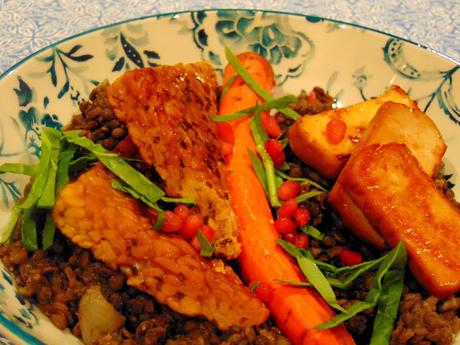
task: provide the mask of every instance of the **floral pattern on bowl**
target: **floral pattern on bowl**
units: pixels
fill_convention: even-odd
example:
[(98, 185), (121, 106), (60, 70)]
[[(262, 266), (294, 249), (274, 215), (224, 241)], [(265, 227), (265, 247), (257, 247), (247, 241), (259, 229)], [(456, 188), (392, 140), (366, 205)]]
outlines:
[[(34, 162), (40, 154), (40, 126), (60, 128), (78, 111), (78, 103), (87, 97), (93, 86), (105, 79), (112, 80), (128, 69), (204, 59), (212, 61), (220, 75), (225, 64), (223, 49), (225, 44), (235, 51), (254, 50), (266, 57), (273, 65), (281, 91), (294, 93), (318, 85), (323, 87), (336, 98), (338, 105), (346, 105), (379, 95), (391, 84), (397, 84), (404, 88), (433, 119), (441, 130), (448, 145), (445, 161), (451, 187), (459, 194), (456, 184), (460, 162), (455, 154), (460, 148), (460, 67), (452, 62), (401, 39), (361, 28), (316, 17), (259, 11), (209, 10), (149, 17), (97, 29), (58, 43), (31, 56), (0, 77), (0, 86), (3, 101), (0, 105), (0, 162)], [(77, 344), (81, 342), (66, 331), (60, 331), (36, 308), (20, 296), (4, 266), (0, 262), (0, 344)], [(0, 229), (6, 225), (13, 204), (19, 197), (28, 179), (16, 175), (0, 174)]]

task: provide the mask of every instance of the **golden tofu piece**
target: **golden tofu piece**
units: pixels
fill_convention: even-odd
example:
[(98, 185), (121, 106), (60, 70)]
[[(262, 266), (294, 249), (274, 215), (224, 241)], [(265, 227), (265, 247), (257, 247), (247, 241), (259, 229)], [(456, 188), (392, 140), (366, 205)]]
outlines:
[(173, 66), (161, 66), (154, 68), (146, 68), (127, 72), (106, 89), (109, 101), (117, 117), (126, 124), (132, 141), (139, 149), (140, 155), (148, 164), (153, 165), (165, 184), (166, 193), (170, 196), (192, 198), (197, 201), (197, 205), (203, 217), (216, 233), (214, 244), (216, 254), (232, 259), (240, 254), (240, 245), (237, 240), (237, 222), (231, 206), (227, 187), (225, 163), (221, 151), (221, 142), (217, 134), (216, 124), (211, 118), (217, 111), (215, 90), (217, 86), (215, 72), (210, 64), (203, 62), (189, 64), (180, 64)]
[(220, 260), (211, 260), (201, 257), (189, 243), (178, 237), (166, 235), (152, 229), (152, 223), (143, 204), (124, 193), (112, 188), (111, 182), (115, 177), (99, 164), (80, 176), (76, 181), (65, 186), (61, 192), (53, 210), (53, 218), (59, 230), (74, 243), (93, 252), (94, 256), (112, 268), (118, 269), (126, 275), (128, 284), (155, 297), (159, 302), (167, 305), (175, 311), (188, 316), (201, 316), (216, 323), (221, 330), (226, 330), (232, 327), (242, 328), (263, 323), (269, 317), (269, 311), (242, 283), (232, 269)]
[[(368, 126), (354, 152), (356, 152), (369, 145), (374, 144), (401, 143), (405, 144), (416, 158), (425, 172), (430, 176), (434, 176), (438, 169), (445, 151), (446, 147), (440, 132), (430, 117), (416, 109), (412, 109), (404, 105), (391, 102), (387, 102), (382, 105)], [(359, 208), (353, 202), (341, 185), (341, 176), (329, 194), (329, 202), (342, 217), (345, 225), (354, 232), (357, 236), (379, 248), (383, 248), (385, 244), (384, 240), (379, 234), (369, 223)], [(353, 153), (351, 161), (356, 153)]]
[(369, 222), (390, 245), (394, 246), (401, 240), (406, 244), (409, 257), (409, 265), (414, 275), (423, 287), (431, 294), (437, 296), (447, 296), (460, 291), (460, 212), (438, 189), (429, 175), (422, 170), (417, 160), (404, 144), (391, 143), (386, 145), (373, 144), (356, 153), (346, 166), (340, 177), (340, 184)]
[[(294, 153), (303, 161), (314, 168), (322, 175), (328, 178), (336, 178), (346, 163), (349, 157), (355, 148), (368, 125), (375, 115), (377, 111), (383, 103), (390, 101), (403, 104), (418, 110), (416, 103), (399, 87), (394, 85), (378, 98), (369, 100), (346, 107), (332, 110), (315, 115), (306, 115), (297, 120), (288, 132), (289, 143)], [(326, 130), (327, 124), (333, 119), (339, 119), (346, 123), (346, 132), (343, 140), (337, 144), (333, 144), (328, 141), (326, 134)]]

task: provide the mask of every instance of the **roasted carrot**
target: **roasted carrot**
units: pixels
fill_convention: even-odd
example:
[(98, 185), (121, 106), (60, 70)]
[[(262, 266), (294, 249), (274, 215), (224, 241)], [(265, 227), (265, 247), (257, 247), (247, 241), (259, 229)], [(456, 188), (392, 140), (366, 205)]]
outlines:
[[(343, 326), (327, 330), (315, 330), (315, 326), (330, 319), (335, 314), (313, 289), (289, 286), (275, 280), (282, 279), (302, 281), (303, 277), (295, 262), (290, 259), (276, 243), (279, 236), (274, 227), (273, 217), (262, 186), (252, 168), (248, 150), (255, 151), (255, 145), (250, 131), (248, 118), (232, 121), (235, 140), (233, 151), (228, 160), (228, 181), (233, 208), (236, 214), (239, 227), (239, 238), (242, 248), (239, 260), (243, 276), (247, 283), (260, 282), (270, 285), (273, 291), (270, 300), (265, 301), (278, 325), (292, 342), (297, 345), (307, 345), (326, 344), (331, 345), (355, 343)], [(232, 80), (232, 85), (220, 100), (219, 114), (228, 114), (252, 106), (262, 101), (238, 76), (233, 82), (235, 71), (232, 66), (227, 66), (224, 76), (224, 85)], [(254, 53), (243, 53), (238, 56), (239, 60), (257, 82), (267, 91), (271, 91), (275, 84), (273, 71), (268, 61)]]

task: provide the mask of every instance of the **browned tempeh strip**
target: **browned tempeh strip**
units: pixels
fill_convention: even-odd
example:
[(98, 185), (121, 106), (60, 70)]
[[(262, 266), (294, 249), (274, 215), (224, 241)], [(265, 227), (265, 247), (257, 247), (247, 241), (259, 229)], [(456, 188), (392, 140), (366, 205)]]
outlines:
[(243, 327), (261, 324), (267, 319), (269, 313), (263, 303), (253, 297), (229, 266), (224, 265), (220, 260), (208, 260), (201, 257), (189, 243), (177, 237), (164, 235), (153, 230), (151, 222), (144, 214), (144, 208), (138, 201), (111, 187), (111, 181), (114, 177), (101, 166), (96, 166), (65, 187), (62, 191), (53, 211), (53, 217), (59, 229), (76, 244), (84, 248), (91, 249), (97, 259), (101, 260), (111, 267), (119, 269), (128, 276), (128, 284), (152, 295), (160, 302), (166, 304), (179, 313), (190, 316), (203, 316), (217, 324), (220, 329), (225, 330), (231, 327)]

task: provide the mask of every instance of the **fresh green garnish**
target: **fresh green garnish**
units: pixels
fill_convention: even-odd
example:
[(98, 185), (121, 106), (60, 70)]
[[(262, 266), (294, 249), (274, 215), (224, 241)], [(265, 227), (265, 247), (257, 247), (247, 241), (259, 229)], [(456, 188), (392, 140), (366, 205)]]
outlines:
[(385, 276), (391, 269), (398, 270), (403, 270), (405, 266), (407, 258), (407, 252), (404, 244), (401, 242), (384, 257), (384, 259), (380, 265), (374, 279), (373, 285), (369, 291), (366, 299), (362, 302), (354, 304), (344, 313), (339, 314), (330, 320), (315, 327), (315, 329), (327, 329), (332, 328), (351, 318), (357, 314), (367, 309), (375, 307), (379, 301), (379, 298), (382, 293), (383, 287), (382, 283)]
[(261, 282), (259, 281), (256, 281), (252, 282), (249, 286), (249, 290), (250, 292), (254, 292), (260, 284)]
[(160, 200), (164, 195), (163, 191), (149, 180), (142, 174), (128, 164), (123, 158), (116, 154), (106, 150), (101, 145), (93, 143), (92, 141), (85, 137), (80, 136), (80, 131), (68, 131), (63, 133), (66, 140), (89, 151), (97, 157), (99, 161), (135, 191), (144, 197), (153, 204)]
[(238, 76), (238, 74), (235, 74), (231, 76), (226, 84), (223, 86), (222, 91), (220, 96), (220, 100), (221, 99), (226, 95), (228, 91), (231, 87), (237, 78)]
[(301, 231), (315, 239), (319, 240), (323, 240), (325, 235), (320, 231), (318, 229), (311, 225), (307, 225), (300, 228)]
[(69, 177), (69, 173), (70, 163), (74, 156), (76, 151), (76, 146), (68, 146), (70, 147), (61, 148), (61, 152), (60, 152), (58, 160), (58, 164), (56, 176), (56, 192), (57, 196), (64, 186), (69, 183), (70, 178)]
[(56, 229), (56, 227), (53, 219), (51, 213), (48, 213), (45, 220), (42, 233), (42, 246), (44, 250), (45, 250), (52, 246)]
[(194, 199), (190, 198), (181, 198), (167, 197), (165, 196), (161, 198), (161, 201), (168, 203), (176, 203), (194, 205), (196, 204), (196, 201)]
[(260, 159), (252, 150), (248, 149), (248, 154), (251, 160), (252, 166), (256, 175), (258, 178), (263, 187), (266, 194), (268, 197), (268, 190), (267, 179), (263, 165)]
[(246, 108), (242, 110), (233, 113), (222, 115), (213, 116), (212, 120), (216, 122), (221, 122), (230, 121), (242, 118), (254, 113), (257, 111), (261, 112), (266, 111), (272, 109), (276, 109), (283, 108), (292, 103), (296, 101), (296, 97), (292, 95), (288, 95), (275, 99), (273, 99), (267, 102), (259, 104), (255, 106)]
[(211, 244), (200, 230), (199, 229), (196, 235), (201, 247), (200, 255), (204, 257), (211, 257), (213, 252), (213, 248), (212, 244)]
[(301, 203), (311, 198), (315, 197), (324, 193), (323, 191), (313, 190), (312, 191), (308, 191), (310, 192), (303, 193), (296, 197), (296, 199), (297, 203)]
[[(250, 74), (233, 53), (228, 47), (225, 47), (225, 54), (228, 61), (232, 66), (235, 70), (237, 74), (241, 77), (248, 86), (267, 102), (271, 101), (274, 99), (269, 92), (268, 92), (255, 81)], [(299, 119), (300, 115), (292, 109), (286, 107), (278, 110), (288, 117), (294, 120)]]
[(313, 186), (322, 191), (326, 192), (327, 190), (322, 186), (316, 182), (310, 179), (297, 177), (292, 177), (283, 172), (278, 169), (277, 171), (276, 169), (276, 174), (286, 180), (290, 180), (308, 184)]
[(34, 214), (36, 210), (34, 206), (23, 210), (22, 215), (21, 241), (25, 248), (29, 251), (36, 251), (38, 248), (36, 223), (34, 218)]
[(257, 121), (255, 120), (260, 114), (256, 112), (253, 118), (250, 122), (249, 126), (256, 145), (256, 149), (258, 153), (262, 160), (262, 162), (266, 176), (267, 184), (268, 195), (269, 201), (272, 207), (280, 207), (280, 202), (277, 195), (277, 186), (275, 176), (275, 172), (274, 165), (273, 161), (264, 148), (265, 141), (263, 139), (264, 135), (260, 133), (264, 133), (266, 134), (262, 127), (258, 125)]

